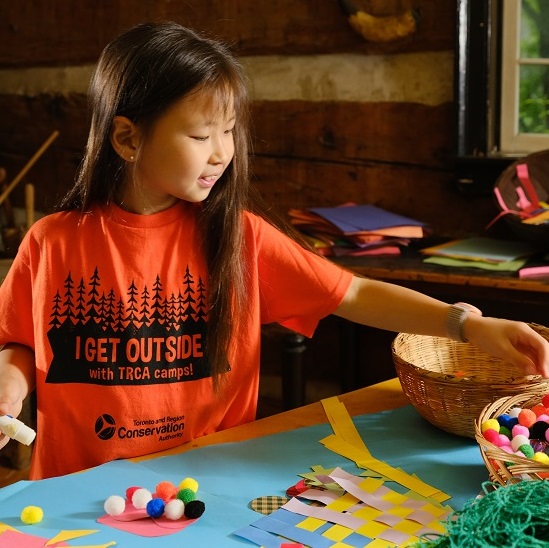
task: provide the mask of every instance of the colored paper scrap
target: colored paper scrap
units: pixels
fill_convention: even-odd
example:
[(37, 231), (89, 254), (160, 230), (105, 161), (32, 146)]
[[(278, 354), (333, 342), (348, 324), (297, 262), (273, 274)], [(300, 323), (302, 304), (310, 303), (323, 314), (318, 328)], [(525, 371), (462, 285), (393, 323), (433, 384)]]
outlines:
[(329, 422), (332, 427), (334, 434), (340, 437), (347, 442), (363, 450), (366, 454), (371, 455), (355, 426), (344, 404), (339, 400), (337, 396), (321, 400)]
[[(43, 548), (48, 539), (46, 538), (33, 535), (13, 529), (4, 529), (0, 534), (0, 546), (6, 547), (29, 548)], [(69, 546), (66, 542), (61, 542), (56, 545), (56, 548), (66, 547)]]
[(47, 542), (44, 546), (50, 546), (54, 545), (59, 542), (66, 541), (93, 534), (99, 531), (96, 529), (89, 529), (87, 530), (63, 530), (61, 531)]
[(303, 516), (313, 517), (318, 519), (336, 524), (339, 524), (354, 530), (366, 524), (365, 520), (356, 517), (351, 514), (336, 511), (323, 507), (312, 506), (301, 502), (297, 499), (293, 498), (281, 508)]
[(472, 237), (470, 238), (455, 240), (440, 245), (422, 249), (421, 253), (427, 255), (435, 255), (449, 257), (456, 259), (478, 260), (488, 262), (504, 262), (513, 261), (536, 253), (539, 249), (534, 245), (528, 242), (524, 242), (483, 237)]
[(387, 464), (372, 457), (356, 428), (344, 405), (335, 397), (323, 399), (322, 402), (333, 430), (334, 434), (325, 438), (320, 441), (325, 447), (355, 462), (358, 467), (372, 469), (408, 488), (413, 490), (426, 497), (436, 496), (439, 501), (448, 500), (450, 496), (403, 471), (394, 468)]
[(145, 537), (158, 537), (172, 534), (184, 529), (198, 520), (196, 519), (191, 519), (169, 520), (163, 516), (156, 519), (132, 519), (124, 521), (119, 516), (113, 517), (107, 514), (97, 519), (97, 522), (107, 526), (127, 532)]
[(375, 470), (394, 481), (404, 486), (417, 492), (425, 497), (432, 497), (438, 493), (442, 493), (441, 500), (447, 500), (451, 497), (417, 478), (412, 476), (401, 470), (395, 469), (388, 464), (364, 454), (364, 452), (347, 443), (333, 434), (320, 441), (327, 448), (355, 462), (359, 468), (369, 468)]

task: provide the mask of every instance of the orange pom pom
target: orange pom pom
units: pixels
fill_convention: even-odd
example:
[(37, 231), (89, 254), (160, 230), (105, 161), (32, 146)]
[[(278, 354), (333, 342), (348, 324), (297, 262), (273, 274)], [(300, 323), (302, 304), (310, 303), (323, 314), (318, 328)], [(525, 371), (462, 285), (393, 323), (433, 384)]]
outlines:
[(518, 417), (519, 424), (529, 428), (536, 422), (537, 417), (534, 411), (530, 409), (522, 409), (519, 414)]
[(531, 409), (536, 415), (538, 417), (543, 414), (547, 414), (547, 409), (544, 405), (540, 403), (533, 406)]
[(170, 481), (162, 481), (157, 484), (155, 493), (157, 498), (161, 498), (165, 503), (175, 498), (178, 492), (178, 488)]

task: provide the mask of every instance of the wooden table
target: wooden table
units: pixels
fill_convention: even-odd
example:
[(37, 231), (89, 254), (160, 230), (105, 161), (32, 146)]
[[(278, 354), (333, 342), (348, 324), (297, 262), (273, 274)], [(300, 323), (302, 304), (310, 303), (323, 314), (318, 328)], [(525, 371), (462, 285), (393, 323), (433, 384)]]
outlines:
[[(320, 402), (310, 404), (226, 430), (202, 437), (170, 450), (134, 459), (137, 461), (150, 459), (168, 455), (183, 453), (198, 448), (222, 443), (242, 441), (314, 425), (326, 423), (327, 419), (323, 406)], [(399, 380), (394, 378), (387, 381), (340, 395), (339, 399), (343, 402), (351, 416), (378, 412), (393, 409), (404, 406), (410, 403), (407, 397), (403, 392)]]
[[(428, 294), (448, 296), (460, 300), (482, 301), (490, 308), (506, 311), (508, 316), (524, 314), (524, 306), (533, 307), (530, 314), (535, 315), (538, 311), (543, 313), (542, 318), (549, 322), (549, 316), (544, 308), (549, 302), (549, 277), (520, 279), (516, 272), (497, 272), (484, 270), (477, 268), (463, 268), (447, 267), (423, 262), (424, 256), (414, 252), (397, 257), (350, 257), (338, 258), (336, 262), (360, 275), (395, 283), (415, 289)], [(509, 302), (521, 306), (520, 311), (509, 307)], [(504, 308), (500, 307), (504, 300)]]

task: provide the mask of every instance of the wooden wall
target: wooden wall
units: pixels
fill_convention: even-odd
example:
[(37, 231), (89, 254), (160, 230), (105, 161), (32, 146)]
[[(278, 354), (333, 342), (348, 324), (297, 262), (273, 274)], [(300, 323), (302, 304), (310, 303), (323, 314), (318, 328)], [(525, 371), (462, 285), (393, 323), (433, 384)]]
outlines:
[[(144, 20), (171, 19), (209, 32), (233, 44), (237, 53), (259, 67), (262, 60), (315, 59), (329, 54), (366, 61), (375, 58), (388, 64), (401, 56), (431, 55), (434, 66), (445, 52), (450, 60), (454, 49), (456, 9), (455, 0), (354, 0), (357, 5), (374, 13), (413, 5), (419, 15), (418, 31), (402, 39), (389, 43), (369, 42), (352, 29), (337, 0), (219, 0), (155, 1), (39, 0), (20, 2), (0, 0), (0, 165), (8, 169), (8, 180), (12, 179), (54, 129), (60, 130), (60, 136), (27, 177), (37, 185), (37, 206), (46, 212), (73, 180), (87, 134), (85, 82), (77, 92), (72, 89), (53, 89), (44, 82), (43, 90), (25, 92), (24, 80), (40, 70), (93, 65), (104, 45), (122, 29)], [(453, 164), (455, 117), (453, 98), (434, 104), (404, 95), (396, 100), (378, 99), (339, 100), (337, 96), (310, 100), (304, 97), (258, 99), (254, 103), (254, 153), (252, 164), (255, 180), (266, 199), (282, 214), (292, 207), (339, 204), (344, 201), (371, 203), (429, 222), (436, 233), (454, 235), (481, 230), (496, 212), (490, 198), (461, 196), (454, 183)], [(2, 90), (1, 80), (19, 76), (24, 84)], [(15, 205), (23, 205), (22, 188), (13, 192)], [(438, 85), (434, 77), (415, 87)], [(451, 78), (445, 70), (443, 79)]]

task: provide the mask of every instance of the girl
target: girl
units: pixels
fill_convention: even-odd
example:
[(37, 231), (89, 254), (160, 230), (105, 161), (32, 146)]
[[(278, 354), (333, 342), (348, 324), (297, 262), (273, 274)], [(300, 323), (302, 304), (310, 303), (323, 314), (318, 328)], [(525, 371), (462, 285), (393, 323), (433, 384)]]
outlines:
[[(91, 127), (84, 159), (75, 186), (62, 201), (58, 211), (38, 221), (27, 234), (0, 293), (0, 414), (19, 415), (24, 397), (37, 390), (37, 435), (31, 467), (31, 480), (78, 471), (113, 459), (132, 457), (167, 449), (202, 435), (255, 419), (259, 372), (260, 324), (276, 322), (311, 337), (319, 319), (333, 313), (349, 320), (390, 330), (466, 339), (490, 353), (520, 365), (526, 372), (549, 375), (549, 344), (525, 324), (481, 316), (473, 307), (449, 305), (401, 287), (357, 277), (307, 250), (266, 221), (248, 195), (248, 100), (243, 69), (224, 46), (173, 23), (142, 24), (118, 36), (102, 53), (90, 87)], [(1, 436), (0, 447), (9, 440)]]

